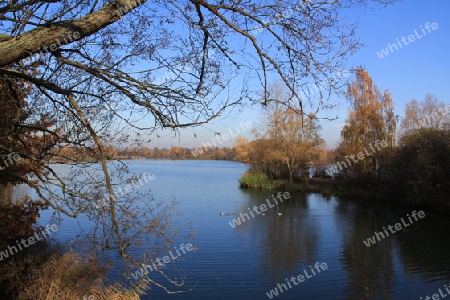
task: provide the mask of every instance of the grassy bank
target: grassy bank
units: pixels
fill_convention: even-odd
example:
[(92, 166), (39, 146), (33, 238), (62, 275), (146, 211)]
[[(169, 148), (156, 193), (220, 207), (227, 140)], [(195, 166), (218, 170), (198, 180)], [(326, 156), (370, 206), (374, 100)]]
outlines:
[(248, 188), (266, 190), (288, 191), (291, 192), (303, 192), (300, 186), (296, 184), (290, 183), (289, 181), (281, 180), (272, 180), (267, 177), (264, 173), (260, 172), (252, 171), (248, 171), (242, 175), (239, 181), (241, 188)]
[(380, 181), (370, 178), (348, 179), (335, 179), (311, 178), (302, 182), (291, 183), (285, 180), (270, 180), (264, 173), (250, 171), (243, 174), (239, 181), (242, 188), (248, 188), (275, 191), (282, 191), (312, 193), (320, 193), (326, 196), (334, 196), (361, 201), (374, 201), (386, 203), (390, 203), (394, 205), (415, 207), (425, 209), (450, 211), (450, 201), (444, 201), (439, 197), (433, 197), (433, 199), (424, 199), (418, 195), (412, 196), (411, 193), (406, 193), (397, 186), (395, 182)]

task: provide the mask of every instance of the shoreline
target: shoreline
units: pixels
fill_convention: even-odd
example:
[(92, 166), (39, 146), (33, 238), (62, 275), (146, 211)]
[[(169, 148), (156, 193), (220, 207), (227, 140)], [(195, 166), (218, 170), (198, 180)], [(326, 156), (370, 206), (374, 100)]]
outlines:
[(367, 181), (363, 182), (356, 180), (328, 179), (318, 178), (309, 178), (307, 182), (297, 183), (291, 183), (285, 180), (270, 180), (271, 188), (265, 188), (258, 186), (250, 186), (241, 183), (240, 188), (245, 189), (272, 191), (287, 191), (297, 193), (318, 193), (327, 196), (333, 196), (338, 197), (342, 200), (347, 201), (367, 202), (372, 201), (380, 204), (384, 204), (401, 208), (408, 208), (425, 209), (437, 213), (450, 212), (450, 205), (445, 205), (438, 203), (420, 202), (418, 199), (410, 200), (399, 197), (395, 195), (392, 187), (385, 182), (371, 181)]

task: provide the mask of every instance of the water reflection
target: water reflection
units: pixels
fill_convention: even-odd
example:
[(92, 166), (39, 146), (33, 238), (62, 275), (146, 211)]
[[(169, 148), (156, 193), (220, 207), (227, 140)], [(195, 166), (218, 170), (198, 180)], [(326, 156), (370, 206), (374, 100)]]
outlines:
[(388, 299), (396, 280), (395, 268), (393, 258), (393, 238), (388, 238), (368, 247), (362, 242), (374, 234), (374, 231), (382, 231), (382, 227), (390, 222), (391, 217), (389, 211), (382, 211), (369, 205), (360, 205), (344, 201), (339, 201), (336, 210), (336, 215), (337, 225), (342, 230), (343, 240), (344, 241), (340, 256), (341, 263), (347, 272), (348, 280), (346, 289), (347, 299)]
[(404, 269), (408, 276), (413, 277), (418, 275), (426, 281), (434, 281), (438, 278), (446, 281), (446, 283), (450, 282), (450, 257), (449, 253), (450, 245), (450, 228), (447, 220), (429, 211), (426, 216), (408, 230), (396, 236), (397, 246)]
[[(363, 243), (377, 232), (381, 232), (389, 225), (394, 225), (413, 210), (388, 207), (375, 203), (351, 201), (313, 194), (293, 194), (292, 198), (267, 211), (265, 216), (257, 215), (234, 229), (238, 238), (250, 238), (260, 248), (259, 259), (259, 272), (264, 275), (272, 285), (283, 281), (285, 277), (296, 274), (315, 261), (326, 261), (328, 265), (335, 266), (334, 273), (320, 278), (318, 286), (330, 286), (335, 292), (319, 291), (315, 284), (307, 290), (302, 289), (302, 299), (319, 296), (323, 299), (403, 299), (431, 294), (450, 280), (450, 258), (448, 254), (450, 243), (447, 232), (449, 222), (440, 216), (430, 214), (400, 231), (393, 233), (368, 247)], [(271, 199), (271, 194), (266, 192), (247, 190), (242, 191), (248, 197), (237, 204), (236, 213), (248, 213), (248, 209), (266, 203), (267, 198)], [(282, 295), (288, 299), (293, 299), (298, 296), (294, 291)], [(433, 286), (427, 285), (428, 281), (433, 281)]]
[[(307, 196), (304, 194), (294, 194), (290, 199), (286, 200), (272, 208), (268, 209), (265, 216), (257, 215), (250, 222), (242, 224), (237, 230), (246, 230), (249, 226), (251, 237), (260, 237), (259, 243), (262, 250), (261, 271), (264, 274), (272, 274), (271, 279), (275, 283), (287, 272), (291, 273), (300, 268), (301, 264), (306, 264), (315, 260), (318, 238), (317, 219), (310, 216), (308, 208)], [(240, 212), (246, 212), (250, 208), (266, 203), (267, 199), (273, 204), (271, 194), (245, 190), (245, 192), (248, 196), (248, 201), (240, 206)]]
[[(240, 164), (227, 162), (189, 161), (134, 161), (129, 169), (139, 174), (151, 170), (157, 174), (157, 179), (149, 188), (157, 201), (167, 204), (173, 199), (177, 200), (177, 212), (168, 218), (172, 225), (185, 224), (189, 218), (192, 222), (175, 241), (173, 245), (189, 242), (184, 236), (184, 231), (194, 231), (197, 236), (194, 243), (200, 250), (169, 265), (168, 271), (179, 269), (187, 273), (190, 287), (198, 283), (192, 292), (178, 295), (168, 295), (162, 289), (154, 289), (141, 299), (209, 299), (213, 294), (215, 299), (265, 299), (265, 293), (287, 278), (299, 274), (316, 262), (326, 262), (329, 267), (325, 272), (280, 295), (276, 299), (418, 299), (422, 296), (433, 294), (450, 281), (449, 231), (450, 223), (448, 219), (426, 212), (426, 217), (403, 231), (393, 234), (368, 248), (363, 242), (377, 231), (382, 231), (384, 226), (393, 225), (411, 211), (368, 202), (358, 202), (317, 194), (292, 194), (292, 199), (286, 200), (265, 212), (265, 216), (257, 215), (233, 229), (228, 223), (240, 213), (248, 213), (248, 209), (266, 203), (267, 198), (272, 199), (269, 192), (238, 189), (237, 179), (246, 169)], [(80, 229), (65, 219), (60, 235), (76, 236)], [(130, 254), (134, 257), (140, 257), (144, 251), (155, 249), (149, 241), (136, 246)], [(109, 279), (120, 279), (120, 260), (116, 259), (116, 267)], [(151, 217), (143, 215), (132, 219), (138, 222), (146, 222)], [(233, 216), (220, 216), (219, 212), (232, 212)], [(164, 235), (173, 234), (171, 230), (165, 230)], [(86, 225), (81, 219), (76, 221)]]

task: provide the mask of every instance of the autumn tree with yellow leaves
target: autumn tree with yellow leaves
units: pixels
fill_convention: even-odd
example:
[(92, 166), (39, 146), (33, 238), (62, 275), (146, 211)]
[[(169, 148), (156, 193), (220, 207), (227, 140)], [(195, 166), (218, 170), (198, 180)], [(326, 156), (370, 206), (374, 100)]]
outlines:
[(319, 132), (321, 128), (313, 112), (305, 117), (303, 113), (282, 104), (289, 101), (289, 93), (279, 85), (274, 85), (271, 89), (271, 95), (274, 100), (268, 106), (265, 116), (266, 122), (264, 131), (255, 133), (257, 139), (253, 141), (246, 147), (240, 146), (242, 156), (247, 157), (248, 162), (252, 164), (253, 168), (259, 170), (267, 175), (270, 179), (288, 179), (292, 184), (296, 177), (300, 177), (307, 178), (309, 166), (319, 159), (321, 151), (317, 148), (323, 141), (320, 137)]
[[(365, 69), (359, 68), (355, 70), (356, 79), (348, 85), (347, 96), (351, 106), (348, 118), (341, 132), (341, 141), (337, 148), (338, 155), (337, 159), (346, 159), (351, 155), (355, 155), (365, 149), (374, 149), (375, 145), (384, 141), (390, 150), (395, 144), (395, 133), (397, 121), (393, 109), (393, 102), (390, 92), (386, 89), (382, 94)], [(377, 171), (380, 165), (380, 151), (369, 151), (374, 153), (359, 161), (345, 170), (348, 171), (354, 171), (357, 173), (365, 173), (373, 171)]]

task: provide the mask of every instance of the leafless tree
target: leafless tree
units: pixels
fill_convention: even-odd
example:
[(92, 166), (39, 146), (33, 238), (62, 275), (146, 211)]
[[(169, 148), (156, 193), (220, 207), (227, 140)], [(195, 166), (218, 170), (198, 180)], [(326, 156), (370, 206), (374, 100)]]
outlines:
[[(98, 0), (92, 1), (70, 0), (11, 0), (0, 2), (0, 75), (8, 80), (24, 82), (32, 87), (27, 94), (27, 109), (31, 118), (44, 115), (51, 125), (34, 128), (58, 141), (51, 153), (55, 159), (61, 157), (76, 164), (77, 179), (71, 174), (60, 175), (49, 165), (21, 176), (19, 180), (30, 185), (43, 200), (56, 209), (72, 217), (84, 212), (90, 203), (102, 198), (104, 193), (110, 196), (105, 211), (111, 220), (103, 222), (114, 237), (111, 247), (118, 249), (124, 257), (129, 241), (121, 237), (127, 222), (118, 220), (124, 215), (114, 195), (115, 178), (120, 178), (124, 166), (119, 163), (108, 163), (108, 156), (105, 146), (122, 144), (134, 139), (145, 139), (149, 133), (166, 128), (174, 130), (205, 124), (229, 111), (254, 102), (265, 104), (271, 100), (268, 90), (271, 81), (280, 80), (290, 93), (286, 105), (307, 116), (306, 104), (321, 110), (333, 104), (321, 95), (339, 86), (347, 55), (356, 51), (359, 46), (356, 34), (356, 23), (346, 18), (351, 11), (369, 0), (318, 1), (252, 0), (163, 0)], [(71, 146), (82, 147), (93, 160), (101, 163), (95, 165), (65, 156), (62, 148)], [(318, 102), (308, 102), (303, 96), (313, 86), (321, 86)], [(391, 1), (378, 0), (381, 5)], [(27, 157), (36, 160), (40, 157)]]

